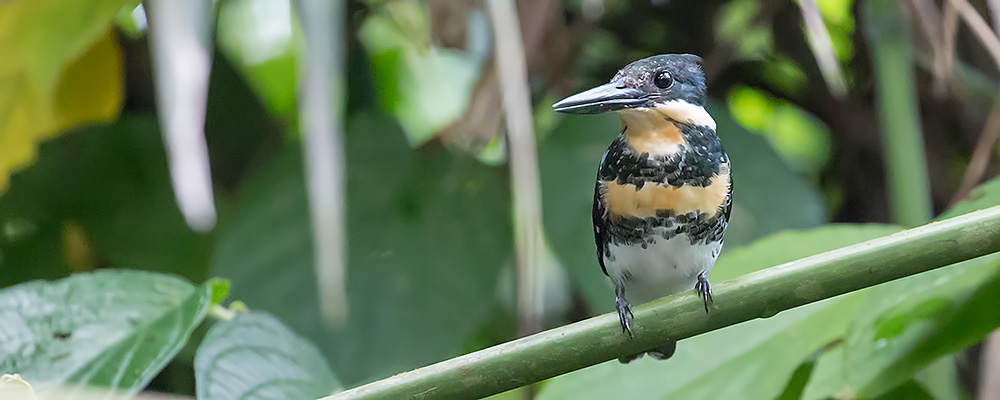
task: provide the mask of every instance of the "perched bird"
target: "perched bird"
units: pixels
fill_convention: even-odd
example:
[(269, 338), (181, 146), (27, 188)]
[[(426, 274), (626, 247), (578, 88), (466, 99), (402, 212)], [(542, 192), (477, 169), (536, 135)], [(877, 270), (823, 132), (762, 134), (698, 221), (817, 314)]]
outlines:
[[(623, 331), (631, 335), (632, 302), (640, 303), (681, 291), (695, 289), (704, 302), (706, 313), (712, 297), (708, 276), (720, 253), (731, 210), (732, 186), (729, 159), (716, 132), (716, 123), (706, 110), (706, 88), (700, 57), (688, 54), (665, 54), (636, 61), (621, 69), (608, 83), (568, 97), (552, 105), (556, 112), (590, 114), (617, 111), (624, 128), (602, 157), (598, 170), (593, 209), (593, 221), (598, 260), (604, 272), (614, 283), (617, 309)], [(647, 352), (655, 358), (666, 358), (673, 354), (675, 342), (671, 341)], [(643, 354), (620, 358), (627, 363)]]

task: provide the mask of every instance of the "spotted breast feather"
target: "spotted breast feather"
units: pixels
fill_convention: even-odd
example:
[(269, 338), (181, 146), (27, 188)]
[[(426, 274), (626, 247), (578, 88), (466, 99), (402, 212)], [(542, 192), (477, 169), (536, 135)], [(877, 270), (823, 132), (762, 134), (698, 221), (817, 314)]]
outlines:
[[(607, 262), (615, 257), (610, 247), (635, 246), (645, 249), (659, 241), (665, 241), (682, 234), (693, 245), (721, 242), (731, 211), (732, 188), (728, 159), (713, 131), (707, 133), (705, 140), (713, 143), (700, 143), (667, 156), (654, 156), (636, 151), (624, 132), (611, 145), (601, 162), (595, 189), (593, 212), (594, 230), (598, 259), (604, 273), (609, 275)], [(685, 131), (697, 133), (697, 127), (686, 127)], [(664, 258), (663, 262), (668, 263), (669, 254), (656, 254)], [(696, 135), (686, 135), (691, 141), (697, 141)]]

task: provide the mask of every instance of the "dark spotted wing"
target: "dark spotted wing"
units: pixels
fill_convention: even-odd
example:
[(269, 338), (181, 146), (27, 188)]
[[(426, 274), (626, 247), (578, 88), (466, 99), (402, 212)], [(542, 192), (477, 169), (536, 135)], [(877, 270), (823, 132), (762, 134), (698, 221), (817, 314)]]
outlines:
[[(604, 259), (604, 251), (608, 242), (607, 231), (607, 215), (602, 193), (600, 177), (599, 175), (595, 185), (593, 209), (592, 213), (595, 242), (597, 249), (596, 254), (603, 273), (608, 275)], [(602, 156), (602, 166), (604, 161)]]
[(730, 172), (730, 183), (728, 192), (724, 207), (725, 207), (725, 221), (728, 223), (730, 219), (730, 215), (732, 210), (733, 188), (734, 184), (732, 175)]

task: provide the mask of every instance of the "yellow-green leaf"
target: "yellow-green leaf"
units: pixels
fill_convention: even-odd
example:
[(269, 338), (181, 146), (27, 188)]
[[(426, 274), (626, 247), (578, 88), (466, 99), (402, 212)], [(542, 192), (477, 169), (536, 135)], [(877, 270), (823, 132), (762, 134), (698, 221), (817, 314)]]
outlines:
[(0, 3), (0, 76), (0, 193), (5, 192), (11, 172), (32, 162), (39, 141), (52, 137), (67, 129), (83, 123), (110, 120), (116, 116), (122, 101), (122, 81), (121, 52), (109, 28), (115, 14), (124, 7), (134, 7), (137, 2), (133, 0), (58, 1), (50, 0), (28, 1), (17, 0)]

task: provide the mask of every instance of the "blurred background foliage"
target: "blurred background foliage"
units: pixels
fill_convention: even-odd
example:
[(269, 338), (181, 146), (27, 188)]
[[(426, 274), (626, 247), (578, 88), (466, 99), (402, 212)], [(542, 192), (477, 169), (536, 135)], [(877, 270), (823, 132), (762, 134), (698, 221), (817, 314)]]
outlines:
[[(514, 338), (517, 331), (511, 190), (490, 19), (480, 1), (412, 0), (347, 1), (346, 28), (345, 126), (349, 320), (335, 327), (321, 321), (301, 150), (297, 75), (305, 47), (296, 6), (288, 0), (220, 0), (214, 3), (214, 45), (205, 130), (218, 213), (218, 226), (206, 233), (190, 230), (175, 201), (158, 117), (145, 10), (137, 0), (14, 1), (0, 3), (0, 287), (101, 269), (127, 268), (175, 274), (197, 283), (217, 276), (232, 280), (231, 297), (272, 315), (321, 350), (340, 384), (350, 387)], [(717, 281), (921, 224), (922, 206), (950, 216), (1000, 203), (1000, 181), (969, 193), (969, 188), (998, 174), (998, 123), (991, 124), (999, 76), (988, 41), (956, 21), (961, 0), (876, 0), (724, 1), (517, 0), (534, 110), (546, 250), (540, 264), (546, 328), (612, 310), (610, 285), (595, 261), (590, 218), (594, 173), (602, 153), (621, 127), (615, 115), (582, 117), (555, 115), (548, 106), (563, 95), (605, 82), (626, 63), (657, 53), (682, 52), (702, 55), (709, 86), (709, 109), (734, 166), (735, 204), (724, 252), (712, 277)], [(683, 341), (670, 362), (607, 363), (553, 379), (536, 390), (539, 398), (961, 398), (975, 397), (983, 377), (1000, 380), (998, 364), (980, 366), (980, 341), (1000, 324), (996, 312), (1000, 259), (988, 256)], [(194, 395), (194, 350), (203, 328), (151, 384), (153, 390)], [(999, 30), (995, 0), (970, 4)], [(916, 150), (891, 155), (895, 143), (918, 143)], [(265, 316), (255, 316), (279, 335), (291, 335)], [(900, 207), (913, 207), (917, 220), (896, 218)], [(810, 31), (809, 18), (819, 22), (821, 42)], [(913, 71), (899, 80), (878, 71)], [(884, 35), (884, 26), (900, 27), (905, 35)]]

